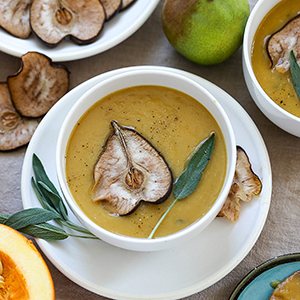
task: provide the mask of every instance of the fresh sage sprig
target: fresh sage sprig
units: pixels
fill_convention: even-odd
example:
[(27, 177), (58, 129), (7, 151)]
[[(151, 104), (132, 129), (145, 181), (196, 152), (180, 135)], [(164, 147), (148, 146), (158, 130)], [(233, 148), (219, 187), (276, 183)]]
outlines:
[(33, 167), (34, 175), (31, 180), (32, 185), (35, 192), (39, 201), (43, 208), (49, 211), (57, 213), (59, 217), (55, 219), (61, 224), (74, 230), (82, 233), (87, 234), (94, 238), (96, 238), (90, 231), (83, 227), (79, 226), (71, 221), (68, 217), (68, 212), (63, 200), (60, 195), (56, 188), (49, 178), (46, 172), (42, 163), (36, 154), (33, 154), (32, 163)]
[[(87, 238), (86, 236), (78, 235), (71, 234), (64, 231), (63, 229), (51, 224), (46, 223), (46, 222), (60, 218), (59, 214), (40, 208), (29, 208), (18, 212), (14, 214), (0, 214), (0, 223), (8, 226), (25, 234), (27, 234), (37, 238), (41, 238), (47, 240), (61, 240), (65, 239), (70, 236), (77, 237)], [(88, 238), (92, 238), (89, 235)]]
[(198, 149), (190, 159), (187, 164), (186, 168), (174, 183), (173, 192), (175, 199), (162, 216), (152, 231), (148, 238), (148, 239), (152, 239), (156, 231), (169, 212), (178, 200), (183, 199), (190, 195), (194, 191), (201, 179), (203, 172), (207, 165), (212, 155), (214, 147), (215, 141), (215, 134), (213, 133)]
[(297, 93), (299, 100), (300, 98), (300, 67), (298, 63), (293, 50), (291, 50), (290, 53), (290, 70), (292, 78), (292, 81), (295, 89)]
[(8, 216), (4, 223), (6, 225), (18, 230), (22, 228), (26, 227), (30, 225), (34, 225), (50, 221), (54, 219), (59, 218), (59, 214), (39, 208), (31, 208), (29, 209), (23, 210), (16, 213)]
[(53, 225), (45, 223), (57, 217), (57, 215), (49, 211), (43, 209), (37, 208), (28, 208), (30, 209), (25, 209), (14, 214), (0, 214), (0, 223), (1, 223), (21, 232), (30, 235), (34, 237), (41, 238), (48, 240), (61, 240), (67, 238), (69, 235), (63, 230)]
[[(82, 238), (97, 239), (91, 232), (84, 228), (73, 223), (68, 217), (67, 209), (59, 193), (52, 182), (50, 180), (39, 158), (34, 153), (32, 162), (33, 164), (34, 177), (31, 178), (31, 183), (39, 201), (43, 208), (31, 208), (25, 209), (14, 214), (0, 214), (0, 223), (7, 225), (25, 234), (27, 234), (37, 238), (41, 238), (47, 240), (63, 240), (70, 236)], [(81, 233), (86, 235), (79, 235), (66, 232), (63, 228), (47, 223), (47, 222), (52, 220), (56, 221), (65, 226)]]

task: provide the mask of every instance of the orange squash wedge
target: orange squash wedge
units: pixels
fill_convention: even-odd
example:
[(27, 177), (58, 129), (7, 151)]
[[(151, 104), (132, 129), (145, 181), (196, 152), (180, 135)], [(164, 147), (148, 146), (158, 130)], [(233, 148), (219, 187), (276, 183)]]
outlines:
[(55, 295), (53, 281), (51, 275), (47, 266), (41, 255), (31, 241), (17, 231), (5, 225), (0, 224), (0, 300), (55, 300)]

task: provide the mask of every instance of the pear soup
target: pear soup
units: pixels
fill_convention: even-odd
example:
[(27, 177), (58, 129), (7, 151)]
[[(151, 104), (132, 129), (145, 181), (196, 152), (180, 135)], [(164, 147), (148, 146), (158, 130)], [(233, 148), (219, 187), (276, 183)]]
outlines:
[[(166, 174), (166, 180), (170, 181), (170, 187), (186, 167), (186, 163), (201, 143), (205, 141), (213, 132), (215, 136), (215, 144), (212, 156), (195, 191), (185, 198), (177, 202), (157, 230), (155, 236), (165, 236), (176, 232), (188, 226), (198, 220), (206, 214), (215, 202), (222, 188), (226, 172), (227, 155), (224, 138), (218, 124), (209, 112), (195, 99), (183, 93), (173, 89), (157, 86), (138, 86), (120, 90), (105, 97), (92, 106), (83, 116), (74, 128), (69, 141), (66, 153), (66, 174), (70, 190), (76, 202), (87, 216), (98, 225), (109, 231), (123, 235), (147, 238), (162, 215), (174, 200), (173, 193), (166, 192), (169, 196), (165, 201), (157, 203), (150, 203), (143, 201), (132, 211), (123, 215), (113, 212), (105, 207), (105, 201), (92, 201), (94, 185), (94, 170), (99, 158), (106, 149), (108, 141), (115, 130), (135, 132), (141, 139), (145, 139), (156, 149), (163, 168), (171, 170), (173, 178)], [(164, 161), (169, 168), (164, 167)], [(118, 151), (113, 151), (113, 155)]]
[[(255, 75), (259, 83), (263, 89), (274, 102), (287, 111), (295, 116), (300, 117), (300, 101), (294, 88), (289, 67), (289, 53), (292, 48), (295, 52), (297, 47), (287, 41), (296, 41), (299, 30), (299, 20), (300, 4), (299, 0), (283, 0), (278, 3), (265, 17), (258, 28), (253, 40), (252, 49), (252, 64)], [(279, 57), (279, 51), (281, 56)]]

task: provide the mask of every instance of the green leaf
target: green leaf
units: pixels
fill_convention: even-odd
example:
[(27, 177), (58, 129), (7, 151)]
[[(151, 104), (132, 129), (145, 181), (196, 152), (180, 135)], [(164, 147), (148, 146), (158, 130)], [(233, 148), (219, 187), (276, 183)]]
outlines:
[(0, 223), (3, 224), (4, 224), (4, 222), (12, 215), (8, 214), (0, 214)]
[(68, 220), (68, 216), (67, 210), (61, 197), (59, 193), (54, 185), (49, 178), (46, 172), (42, 163), (35, 153), (33, 155), (32, 162), (34, 174), (35, 175), (34, 188), (38, 194), (39, 200), (43, 202), (42, 205), (45, 209), (50, 206), (54, 208), (57, 212), (61, 214), (61, 216), (64, 220)]
[(32, 163), (34, 174), (35, 174), (36, 182), (40, 181), (45, 183), (49, 188), (51, 190), (59, 197), (59, 194), (53, 183), (50, 180), (40, 160), (35, 153), (34, 155), (33, 153)]
[(58, 213), (56, 213), (39, 208), (31, 208), (23, 210), (11, 215), (3, 224), (4, 224), (17, 230), (18, 230), (29, 225), (33, 225), (43, 223), (60, 217)]
[(62, 229), (53, 225), (46, 223), (43, 223), (35, 225), (30, 225), (26, 227), (20, 229), (20, 232), (27, 234), (34, 237), (39, 238), (46, 240), (61, 240), (66, 239), (69, 235)]
[(43, 165), (35, 153), (32, 158), (34, 173), (36, 178), (31, 178), (31, 183), (34, 190), (39, 201), (44, 209), (56, 213), (57, 213), (61, 216), (55, 220), (59, 222), (59, 223), (73, 230), (90, 235), (88, 236), (83, 236), (69, 235), (76, 237), (98, 239), (90, 231), (83, 227), (79, 226), (75, 224), (68, 218), (68, 214), (67, 209), (59, 193), (47, 175)]
[(75, 224), (71, 221), (69, 219), (67, 214), (67, 210), (64, 204), (62, 199), (57, 197), (57, 195), (52, 193), (52, 191), (42, 182), (38, 182), (37, 186), (35, 187), (36, 184), (33, 179), (33, 187), (36, 188), (36, 191), (38, 195), (40, 201), (43, 207), (46, 209), (57, 212), (60, 214), (60, 219), (56, 220), (63, 225), (79, 232), (87, 234), (93, 235), (90, 231), (85, 228), (82, 227)]
[(213, 133), (198, 149), (190, 159), (187, 164), (186, 169), (183, 171), (174, 184), (175, 185), (173, 191), (175, 198), (172, 203), (159, 220), (153, 229), (148, 238), (148, 239), (152, 239), (156, 231), (164, 219), (178, 200), (185, 198), (193, 192), (199, 183), (202, 176), (202, 173), (206, 167), (212, 155), (214, 147), (215, 141), (215, 134)]
[(34, 190), (39, 201), (43, 208), (50, 211), (57, 212), (45, 199), (36, 182), (32, 176), (31, 181), (31, 183)]
[(65, 220), (69, 219), (68, 218), (67, 210), (60, 195), (57, 194), (52, 191), (44, 182), (40, 181), (38, 181), (37, 184), (39, 188), (39, 189), (47, 202), (58, 212), (60, 213), (61, 217)]
[(63, 240), (69, 237), (73, 237), (89, 239), (98, 239), (97, 237), (93, 236), (87, 236), (70, 234), (66, 232), (62, 229), (51, 224), (46, 223), (43, 223), (35, 225), (30, 225), (26, 227), (20, 229), (19, 231), (25, 234), (27, 234), (37, 238), (40, 238), (46, 240)]
[[(41, 238), (47, 240), (63, 240), (70, 236), (80, 238), (99, 239), (86, 229), (71, 222), (67, 216), (67, 210), (63, 202), (63, 201), (55, 187), (48, 177), (41, 162), (35, 154), (33, 156), (33, 163), (34, 173), (37, 179), (37, 182), (32, 176), (31, 183), (37, 197), (43, 208), (28, 208), (13, 214), (0, 214), (0, 222), (25, 234), (31, 235), (32, 237)], [(68, 227), (79, 232), (87, 234), (88, 235), (76, 235), (67, 233), (61, 228), (45, 222), (47, 222), (51, 220), (55, 220)]]
[(191, 158), (188, 162), (186, 168), (176, 181), (173, 193), (174, 193), (175, 198), (180, 199), (186, 198), (190, 194), (194, 191), (198, 184), (202, 176), (203, 171), (207, 165), (211, 157), (213, 151), (215, 140), (215, 136), (213, 133), (198, 149)]
[(41, 181), (36, 181), (36, 183), (41, 194), (45, 201), (53, 208), (58, 212), (60, 213), (60, 208), (59, 206), (60, 198), (56, 196), (58, 195), (53, 194), (46, 184)]
[(300, 67), (298, 63), (294, 54), (294, 50), (290, 51), (290, 70), (292, 77), (293, 84), (296, 91), (299, 99), (300, 99)]

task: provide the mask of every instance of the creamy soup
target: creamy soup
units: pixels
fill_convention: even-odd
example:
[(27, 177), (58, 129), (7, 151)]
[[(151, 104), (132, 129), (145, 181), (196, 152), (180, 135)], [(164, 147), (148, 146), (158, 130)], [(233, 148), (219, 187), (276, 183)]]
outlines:
[(266, 49), (266, 44), (269, 37), (274, 33), (281, 29), (286, 23), (300, 12), (300, 0), (283, 0), (272, 9), (262, 21), (254, 37), (252, 48), (252, 62), (253, 70), (258, 81), (261, 86), (271, 99), (282, 108), (300, 118), (300, 101), (293, 86), (290, 71), (282, 74), (270, 68), (270, 61)]
[(203, 174), (201, 181), (194, 192), (188, 197), (177, 202), (158, 229), (155, 236), (165, 236), (178, 231), (188, 226), (205, 215), (214, 203), (222, 187), (225, 177), (227, 156), (224, 138), (220, 129), (214, 118), (199, 102), (187, 95), (176, 90), (157, 86), (138, 86), (118, 91), (105, 97), (92, 106), (79, 121), (73, 131), (68, 144), (66, 156), (66, 174), (71, 192), (78, 204), (87, 216), (97, 224), (109, 231), (123, 235), (138, 237), (148, 237), (156, 223), (174, 199), (173, 193), (165, 202), (158, 204), (151, 204), (144, 202), (131, 214), (124, 216), (119, 216), (109, 213), (100, 202), (94, 204), (91, 199), (91, 190), (93, 186), (93, 169), (109, 135), (113, 132), (110, 121), (116, 119), (121, 126), (132, 127), (152, 144), (164, 157), (171, 169), (175, 180), (185, 168), (187, 161), (199, 144), (209, 137), (211, 133), (215, 132), (215, 148), (211, 159)]

